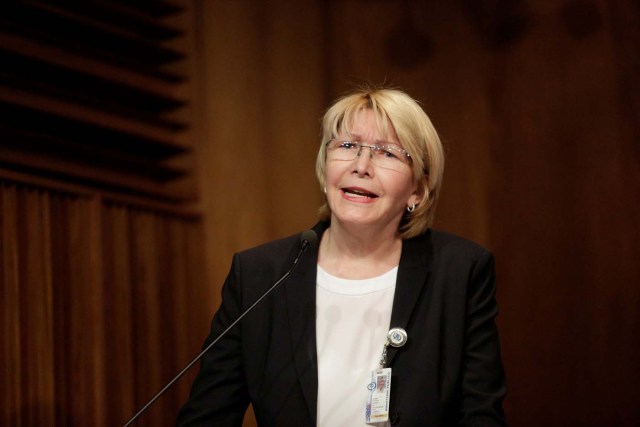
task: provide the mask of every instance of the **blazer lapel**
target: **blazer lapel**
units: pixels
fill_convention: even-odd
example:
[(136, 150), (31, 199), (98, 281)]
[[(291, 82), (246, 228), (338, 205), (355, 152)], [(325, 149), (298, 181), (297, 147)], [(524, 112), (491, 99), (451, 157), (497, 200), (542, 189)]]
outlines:
[(286, 300), (290, 330), (293, 356), (300, 384), (311, 418), (315, 424), (317, 417), (317, 396), (318, 384), (316, 338), (316, 285), (318, 250), (318, 246), (323, 233), (329, 223), (319, 223), (314, 228), (318, 236), (317, 244), (309, 248), (302, 258), (286, 284)]
[[(431, 267), (432, 257), (431, 230), (422, 235), (403, 241), (402, 253), (399, 266), (390, 324), (390, 328), (399, 327), (408, 330), (408, 325), (414, 311), (416, 304), (425, 288)], [(387, 353), (387, 367), (391, 363), (400, 348), (388, 346)], [(413, 339), (408, 332), (408, 340)]]

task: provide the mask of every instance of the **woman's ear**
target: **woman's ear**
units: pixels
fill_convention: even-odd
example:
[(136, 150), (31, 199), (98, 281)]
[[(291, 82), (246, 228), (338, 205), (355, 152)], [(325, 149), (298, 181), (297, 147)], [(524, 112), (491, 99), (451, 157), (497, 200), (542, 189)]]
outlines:
[(427, 197), (425, 197), (426, 191), (426, 189), (423, 183), (418, 183), (414, 192), (410, 197), (409, 201), (409, 205), (413, 204), (418, 205), (426, 201)]

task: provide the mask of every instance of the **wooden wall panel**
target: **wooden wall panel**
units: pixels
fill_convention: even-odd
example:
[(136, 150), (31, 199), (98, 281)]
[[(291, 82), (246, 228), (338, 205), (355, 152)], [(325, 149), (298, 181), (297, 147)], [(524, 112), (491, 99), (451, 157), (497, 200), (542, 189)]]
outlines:
[[(222, 141), (232, 141), (238, 132), (271, 141), (256, 131), (268, 127), (272, 134), (287, 134), (289, 112), (271, 108), (260, 85), (270, 86), (268, 96), (278, 100), (283, 76), (289, 77), (286, 65), (309, 72), (289, 79), (299, 92), (313, 97), (290, 96), (299, 130), (310, 138), (327, 102), (359, 82), (385, 83), (403, 88), (421, 100), (446, 144), (448, 165), (436, 225), (487, 245), (497, 255), (501, 332), (509, 385), (506, 411), (513, 426), (609, 425), (636, 426), (640, 421), (634, 384), (640, 381), (636, 360), (640, 359), (640, 303), (639, 238), (640, 160), (638, 140), (640, 93), (637, 82), (640, 11), (636, 2), (598, 0), (547, 2), (394, 2), (353, 0), (309, 3), (316, 14), (306, 26), (282, 8), (222, 1), (204, 9), (204, 29), (212, 54), (206, 55), (208, 96), (204, 104), (204, 117), (221, 118), (210, 125)], [(205, 212), (214, 214), (207, 233), (215, 280), (219, 286), (228, 266), (227, 254), (269, 237), (268, 229), (285, 231), (292, 222), (287, 215), (292, 204), (313, 202), (288, 197), (287, 189), (272, 184), (269, 189), (286, 195), (267, 208), (264, 186), (278, 182), (261, 159), (262, 146), (250, 146), (251, 155), (239, 149), (226, 152), (223, 160), (207, 148), (201, 152), (201, 162), (223, 166), (213, 183), (202, 175)], [(304, 168), (284, 162), (276, 177), (297, 177)], [(313, 48), (300, 52), (299, 40), (314, 40)], [(278, 153), (297, 142), (284, 136)], [(237, 193), (253, 200), (249, 208), (238, 202)], [(316, 192), (315, 182), (305, 182), (302, 192)], [(216, 58), (228, 61), (228, 68), (215, 68)], [(250, 72), (271, 61), (264, 74)], [(234, 166), (239, 163), (251, 172), (239, 173)], [(262, 18), (259, 30), (253, 25), (256, 14)], [(216, 27), (212, 17), (221, 16), (224, 23)], [(272, 225), (264, 217), (276, 214)]]
[[(495, 56), (494, 113), (500, 125), (492, 158), (499, 167), (493, 171), (492, 217), (500, 227), (493, 228), (494, 249), (501, 260), (502, 295), (505, 358), (511, 369), (511, 396), (509, 402), (513, 422), (522, 425), (547, 424), (551, 418), (556, 425), (576, 424), (589, 426), (608, 425), (632, 426), (640, 422), (640, 411), (629, 398), (640, 374), (634, 363), (640, 356), (640, 343), (631, 338), (639, 329), (640, 294), (632, 284), (640, 281), (640, 269), (634, 260), (639, 257), (637, 217), (640, 211), (636, 200), (640, 194), (637, 172), (640, 165), (634, 153), (634, 138), (627, 130), (635, 125), (621, 110), (621, 71), (614, 55), (618, 25), (608, 2), (587, 2), (583, 11), (576, 11), (569, 1), (561, 5), (536, 8), (537, 25), (531, 27), (516, 49)], [(640, 93), (623, 95), (640, 99)]]
[[(131, 236), (132, 268), (132, 288), (133, 300), (137, 302), (145, 302), (141, 305), (137, 304), (132, 317), (132, 322), (135, 346), (145, 348), (162, 350), (160, 338), (161, 330), (161, 323), (159, 302), (159, 279), (165, 275), (164, 265), (158, 265), (158, 253), (159, 247), (157, 241), (158, 236), (154, 232), (154, 225), (156, 218), (144, 212), (134, 212), (131, 218), (131, 230), (135, 230)], [(141, 403), (145, 401), (149, 389), (158, 390), (163, 386), (160, 371), (162, 367), (159, 363), (149, 363), (150, 354), (135, 351), (134, 365), (136, 369), (134, 373), (134, 384), (136, 401)], [(156, 425), (162, 420), (161, 415), (158, 411), (151, 411), (147, 415), (150, 425)]]
[(134, 357), (135, 335), (132, 326), (133, 315), (137, 309), (132, 291), (132, 260), (130, 238), (130, 219), (126, 205), (108, 205), (103, 207), (102, 214), (103, 224), (102, 245), (104, 256), (104, 285), (106, 290), (103, 305), (104, 316), (110, 326), (105, 329), (105, 358), (108, 372), (119, 371), (118, 375), (106, 375), (106, 389), (119, 391), (115, 393), (107, 393), (105, 397), (105, 405), (109, 410), (106, 415), (106, 425), (119, 425), (138, 410), (138, 401), (134, 396), (136, 382)]
[[(205, 325), (209, 320), (200, 307), (203, 286), (200, 219), (198, 215), (172, 212), (170, 208), (147, 207), (78, 188), (17, 183), (11, 179), (1, 179), (0, 183), (2, 286), (1, 290), (3, 320), (1, 365), (8, 375), (3, 375), (3, 394), (0, 424), (32, 426), (77, 425), (121, 425), (141, 407), (197, 353), (206, 328), (192, 328), (193, 321)], [(140, 421), (140, 425), (162, 425), (174, 417), (188, 394), (188, 386), (183, 385), (169, 391)]]
[[(110, 218), (109, 230), (104, 234), (115, 236), (109, 246), (129, 248), (121, 253), (111, 251), (114, 270), (113, 280), (120, 276), (111, 309), (130, 321), (123, 321), (118, 329), (120, 337), (111, 336), (115, 345), (112, 354), (120, 360), (128, 375), (117, 381), (121, 387), (130, 388), (134, 398), (127, 402), (121, 397), (112, 403), (120, 415), (111, 414), (112, 419), (120, 423), (134, 414), (130, 409), (132, 401), (136, 412), (176, 374), (197, 353), (206, 327), (192, 329), (192, 319), (206, 323), (209, 315), (201, 316), (197, 315), (202, 285), (202, 256), (193, 254), (202, 250), (198, 222), (188, 218), (180, 220), (163, 212), (125, 208), (115, 205), (105, 207), (104, 216)], [(185, 400), (189, 390), (189, 378), (168, 390), (164, 396), (141, 417), (141, 425), (156, 425), (166, 423), (166, 419), (174, 419), (179, 408)], [(122, 353), (118, 340), (124, 340), (124, 345), (132, 348), (134, 357)], [(195, 306), (195, 315), (188, 312)]]
[[(636, 52), (640, 36), (637, 25), (640, 12), (634, 3), (597, 1), (546, 3), (523, 2), (497, 5), (489, 2), (422, 4), (414, 1), (400, 4), (354, 2), (331, 2), (330, 44), (342, 48), (332, 50), (330, 71), (334, 92), (342, 91), (356, 78), (396, 84), (423, 100), (448, 149), (445, 182), (436, 225), (484, 243), (496, 253), (499, 282), (500, 322), (510, 392), (505, 408), (513, 425), (637, 425), (640, 415), (631, 397), (640, 372), (633, 361), (640, 357), (640, 344), (632, 338), (640, 327), (640, 296), (634, 284), (640, 282), (638, 232), (640, 187), (637, 137), (638, 115), (634, 115), (640, 94), (630, 75), (639, 70)], [(350, 25), (356, 15), (364, 17), (360, 25)]]
[[(162, 40), (150, 66), (111, 59), (101, 43), (92, 51), (74, 51), (52, 25), (33, 30), (4, 13), (0, 25), (14, 29), (0, 35), (0, 55), (4, 64), (48, 63), (56, 73), (29, 80), (2, 73), (0, 163), (14, 172), (1, 174), (0, 267), (2, 311), (0, 366), (3, 372), (0, 423), (30, 425), (121, 425), (201, 347), (233, 252), (310, 226), (322, 198), (313, 173), (320, 118), (328, 102), (356, 83), (367, 80), (401, 86), (422, 101), (447, 145), (448, 163), (437, 226), (480, 241), (496, 252), (499, 282), (500, 322), (510, 393), (505, 406), (512, 425), (637, 425), (640, 420), (633, 384), (638, 382), (640, 303), (637, 288), (640, 232), (637, 223), (640, 189), (638, 134), (638, 7), (633, 1), (489, 2), (392, 2), (376, 1), (242, 2), (214, 1), (145, 2), (146, 10), (119, 2), (63, 2), (78, 7), (71, 20), (108, 19), (109, 33), (118, 27), (115, 50), (144, 47), (139, 37), (121, 33), (132, 24), (145, 33), (140, 37)], [(140, 425), (166, 424), (188, 392), (190, 373), (141, 420)], [(129, 107), (111, 97), (108, 89), (85, 99), (79, 85), (92, 81), (112, 82), (107, 86), (145, 110), (128, 117)], [(66, 20), (59, 8), (36, 0), (25, 0), (12, 5)], [(191, 174), (198, 174), (203, 218), (185, 213), (185, 202), (197, 200)], [(166, 63), (188, 44), (201, 61), (194, 65), (189, 58)], [(200, 30), (172, 40), (171, 27), (185, 28)], [(42, 95), (64, 92), (65, 102), (43, 102)], [(43, 182), (37, 175), (62, 178), (79, 186)], [(152, 25), (153, 18), (173, 16), (171, 25)], [(77, 121), (88, 114), (75, 106), (84, 104), (91, 113), (86, 126)], [(197, 89), (180, 79), (193, 72)], [(198, 154), (198, 173), (192, 169), (191, 152)], [(113, 114), (124, 114), (125, 120), (108, 123)], [(31, 39), (45, 29), (52, 37)], [(115, 198), (105, 192), (105, 186), (120, 192)], [(68, 118), (60, 107), (74, 104)]]
[(17, 408), (22, 407), (23, 398), (19, 392), (21, 384), (22, 360), (20, 318), (20, 313), (23, 309), (20, 303), (20, 285), (18, 271), (18, 253), (17, 216), (17, 196), (15, 186), (2, 183), (0, 187), (0, 230), (1, 234), (0, 249), (2, 268), (0, 272), (2, 316), (1, 328), (2, 332), (0, 371), (5, 372), (1, 379), (3, 393), (0, 399), (1, 404), (0, 415), (3, 420), (11, 420), (15, 419)]
[(54, 369), (56, 361), (54, 357), (54, 331), (53, 282), (51, 272), (51, 232), (49, 195), (37, 190), (29, 189), (18, 193), (18, 235), (25, 237), (20, 239), (18, 248), (20, 285), (20, 304), (22, 308), (19, 321), (21, 332), (21, 356), (23, 363), (20, 388), (15, 391), (22, 395), (23, 405), (28, 411), (18, 414), (17, 423), (21, 420), (28, 425), (44, 425), (55, 417), (55, 384)]
[(55, 369), (56, 423), (65, 425), (100, 424), (103, 420), (105, 409), (102, 403), (104, 398), (104, 314), (102, 308), (103, 296), (101, 258), (99, 232), (101, 219), (97, 215), (97, 200), (76, 195), (52, 193), (50, 197), (51, 239), (51, 278), (53, 285), (55, 342), (52, 347), (55, 358)]
[[(205, 303), (211, 292), (203, 284), (203, 244), (194, 166), (195, 132), (191, 125), (197, 115), (196, 20), (196, 0), (165, 0), (132, 3), (113, 0), (44, 2), (37, 0), (16, 0), (4, 5), (0, 21), (0, 174), (1, 211), (0, 261), (3, 326), (1, 330), (3, 385), (0, 413), (1, 425), (120, 425), (133, 414), (198, 351), (206, 331), (212, 304)], [(147, 422), (158, 426), (173, 418), (189, 389), (181, 384), (148, 414)]]
[[(233, 252), (276, 238), (301, 231), (313, 225), (322, 197), (314, 172), (314, 160), (320, 142), (319, 121), (327, 96), (323, 86), (325, 65), (319, 55), (323, 50), (323, 2), (255, 2), (216, 1), (202, 3), (202, 65), (203, 90), (200, 100), (202, 107), (202, 137), (199, 147), (199, 180), (202, 191), (202, 206), (205, 213), (207, 268), (212, 286), (219, 287), (229, 270)], [(219, 300), (219, 288), (214, 288), (211, 293)]]
[(114, 190), (145, 194), (149, 197), (191, 202), (197, 198), (193, 160), (194, 136), (189, 126), (194, 114), (194, 105), (190, 101), (194, 88), (192, 60), (194, 48), (192, 0), (155, 1), (142, 4), (105, 0), (88, 2), (64, 1), (54, 3), (32, 0), (15, 0), (5, 5), (0, 22), (0, 59), (4, 65), (0, 77), (0, 163), (10, 169), (74, 181), (86, 180), (97, 186)]

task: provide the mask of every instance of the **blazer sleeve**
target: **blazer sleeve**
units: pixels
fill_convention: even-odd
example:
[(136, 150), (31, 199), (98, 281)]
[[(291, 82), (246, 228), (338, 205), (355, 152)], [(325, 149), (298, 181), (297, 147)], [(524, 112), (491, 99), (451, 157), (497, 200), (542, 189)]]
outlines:
[[(236, 325), (202, 357), (201, 368), (192, 386), (189, 399), (178, 414), (177, 424), (182, 427), (205, 426), (237, 427), (241, 425), (250, 400), (248, 394), (243, 366), (241, 332), (241, 324)], [(225, 281), (222, 292), (222, 304), (212, 320), (211, 331), (203, 346), (207, 346), (242, 313), (242, 292), (240, 284), (240, 258), (236, 253), (230, 272)]]
[(462, 412), (461, 425), (466, 426), (482, 427), (487, 426), (506, 426), (502, 406), (502, 401), (506, 393), (506, 385), (505, 376), (501, 359), (498, 333), (495, 321), (498, 309), (495, 297), (495, 284), (494, 259), (490, 252), (486, 251), (478, 259), (471, 271), (468, 287), (464, 351), (462, 363)]

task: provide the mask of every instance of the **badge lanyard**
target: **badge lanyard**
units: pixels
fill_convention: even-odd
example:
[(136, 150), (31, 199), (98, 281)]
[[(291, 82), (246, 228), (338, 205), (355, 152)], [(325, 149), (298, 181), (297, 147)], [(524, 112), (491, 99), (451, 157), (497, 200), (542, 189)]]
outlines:
[(397, 327), (391, 329), (387, 335), (387, 339), (384, 345), (380, 361), (380, 367), (371, 372), (371, 380), (368, 387), (369, 393), (365, 410), (365, 419), (366, 423), (387, 422), (389, 415), (389, 407), (391, 380), (391, 368), (386, 368), (387, 360), (387, 348), (390, 344), (392, 347), (399, 348), (406, 344), (408, 337), (406, 331), (402, 328)]

